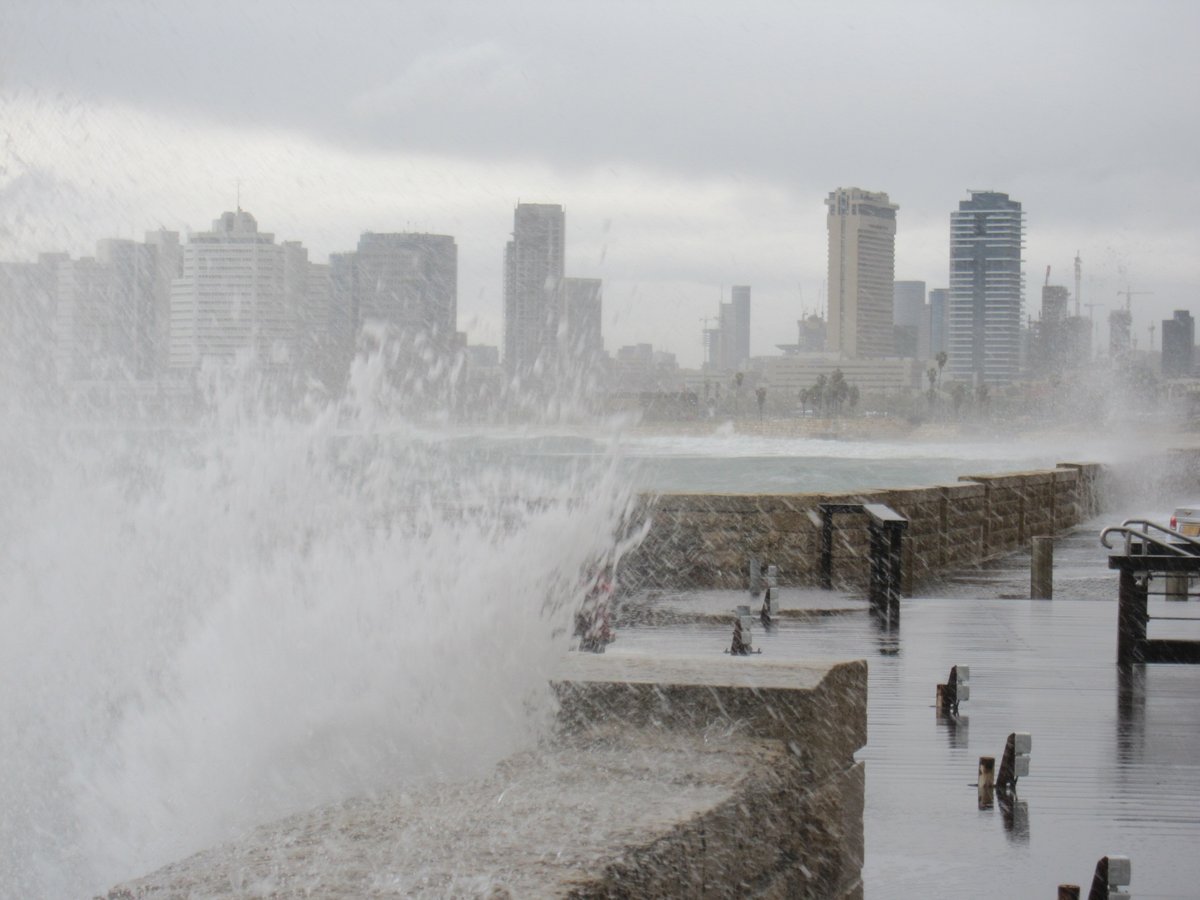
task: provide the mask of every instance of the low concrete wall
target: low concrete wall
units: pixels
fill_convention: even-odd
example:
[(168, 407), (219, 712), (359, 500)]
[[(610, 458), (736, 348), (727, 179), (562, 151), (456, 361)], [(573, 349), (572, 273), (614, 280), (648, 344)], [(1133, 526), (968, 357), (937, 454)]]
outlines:
[(345, 900), (367, 896), (517, 898), (822, 898), (862, 900), (864, 769), (852, 756), (866, 741), (867, 664), (862, 660), (843, 663), (789, 663), (731, 656), (681, 661), (571, 653), (551, 683), (560, 700), (560, 727), (549, 741), (502, 763), (488, 776), (464, 782), (404, 786), (304, 813), (258, 829), (241, 840), (198, 854), (108, 892), (108, 900), (225, 896), (318, 897)]
[[(903, 542), (907, 588), (934, 579), (948, 570), (973, 565), (1028, 546), (1031, 538), (1063, 531), (1100, 513), (1103, 468), (1097, 463), (1064, 463), (1053, 469), (992, 475), (965, 475), (956, 483), (924, 487), (826, 494), (743, 495), (723, 494), (674, 494), (643, 498), (644, 510), (653, 524), (641, 546), (624, 561), (621, 581), (634, 587), (739, 588), (746, 586), (748, 560), (753, 556), (779, 567), (781, 583), (798, 585), (818, 583), (819, 530), (810, 519), (820, 503), (885, 503), (910, 521)], [(839, 587), (861, 587), (867, 580), (867, 537), (864, 517), (845, 514), (835, 517), (834, 582)]]
[(864, 661), (806, 667), (747, 658), (728, 665), (714, 662), (608, 658), (578, 654), (569, 680), (557, 683), (565, 726), (590, 738), (597, 723), (603, 732), (616, 719), (628, 728), (696, 734), (733, 733), (784, 751), (773, 764), (748, 773), (736, 791), (719, 805), (676, 825), (652, 843), (632, 846), (597, 875), (574, 883), (568, 896), (576, 898), (740, 897), (781, 898), (799, 897), (862, 898), (864, 768), (852, 755), (865, 744), (867, 667)]

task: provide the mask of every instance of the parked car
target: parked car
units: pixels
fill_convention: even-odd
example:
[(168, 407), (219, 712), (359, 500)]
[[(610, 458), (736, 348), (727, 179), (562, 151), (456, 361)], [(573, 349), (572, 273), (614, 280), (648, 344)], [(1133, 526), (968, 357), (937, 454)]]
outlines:
[(1174, 510), (1170, 520), (1170, 528), (1183, 536), (1194, 537), (1200, 537), (1200, 506), (1191, 506), (1189, 507), (1179, 507)]

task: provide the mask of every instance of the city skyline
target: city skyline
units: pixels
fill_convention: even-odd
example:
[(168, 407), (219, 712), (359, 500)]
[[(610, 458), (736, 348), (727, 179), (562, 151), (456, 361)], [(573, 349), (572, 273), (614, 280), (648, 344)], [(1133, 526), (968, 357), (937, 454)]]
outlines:
[[(415, 231), (455, 235), (460, 255), (459, 322), (473, 343), (502, 343), (502, 246), (513, 202), (556, 202), (572, 210), (566, 269), (604, 282), (604, 331), (609, 349), (646, 340), (694, 367), (703, 355), (703, 324), (735, 285), (752, 284), (756, 301), (750, 353), (765, 354), (794, 333), (796, 319), (820, 308), (827, 257), (822, 199), (834, 184), (862, 184), (886, 192), (898, 206), (895, 277), (943, 288), (949, 281), (948, 216), (966, 190), (990, 187), (1020, 198), (1028, 213), (1026, 274), (1053, 267), (1053, 282), (1069, 285), (1075, 252), (1083, 258), (1083, 301), (1099, 303), (1097, 346), (1106, 346), (1107, 312), (1120, 304), (1118, 290), (1150, 291), (1134, 299), (1134, 338), (1146, 349), (1149, 328), (1181, 308), (1197, 308), (1200, 225), (1187, 215), (1200, 190), (1193, 176), (1196, 125), (1184, 115), (1200, 68), (1186, 41), (1200, 27), (1200, 10), (1166, 3), (1149, 14), (1113, 4), (1081, 17), (1073, 7), (967, 10), (951, 5), (780, 8), (754, 2), (737, 11), (703, 3), (629, 10), (525, 4), (524, 28), (489, 7), (443, 9), (421, 3), (348, 9), (331, 32), (325, 4), (264, 4), (253, 13), (219, 2), (200, 8), (130, 7), (102, 2), (7, 6), (0, 14), (1, 103), (7, 127), (0, 153), (0, 258), (27, 259), (39, 249), (89, 255), (100, 237), (136, 237), (155, 228), (203, 230), (216, 210), (235, 208), (238, 200), (281, 238), (303, 240), (314, 263), (351, 248), (363, 232)], [(976, 87), (949, 77), (963, 67), (986, 68), (1004, 90), (980, 99)], [(852, 79), (828, 80), (846, 40), (860, 49), (863, 66)], [(995, 39), (983, 44), (968, 38), (983, 28)], [(876, 137), (886, 129), (895, 138), (886, 151)]]

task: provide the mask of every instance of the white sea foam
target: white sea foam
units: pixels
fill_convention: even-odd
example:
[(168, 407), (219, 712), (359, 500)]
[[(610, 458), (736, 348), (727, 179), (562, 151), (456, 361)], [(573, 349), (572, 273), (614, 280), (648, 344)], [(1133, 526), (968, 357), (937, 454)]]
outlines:
[(203, 428), (146, 430), (71, 428), (10, 410), (0, 483), (0, 818), (0, 896), (82, 896), (297, 809), (402, 782), (479, 771), (534, 739), (552, 711), (545, 677), (551, 660), (566, 647), (566, 627), (592, 565), (613, 551), (631, 496), (607, 453), (552, 470), (534, 469), (519, 457), (484, 451), (462, 434), (452, 443), (432, 439), (377, 407), (327, 411), (303, 424), (246, 412), (255, 405), (235, 396)]

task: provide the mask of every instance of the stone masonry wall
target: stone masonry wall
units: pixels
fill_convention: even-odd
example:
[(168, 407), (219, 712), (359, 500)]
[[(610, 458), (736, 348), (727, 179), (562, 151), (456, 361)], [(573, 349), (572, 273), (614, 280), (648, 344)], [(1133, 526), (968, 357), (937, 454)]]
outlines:
[[(884, 503), (909, 520), (903, 543), (906, 588), (910, 589), (951, 569), (974, 565), (1028, 546), (1032, 537), (1064, 531), (1100, 512), (1101, 465), (1065, 462), (1054, 469), (993, 475), (966, 475), (955, 483), (925, 487), (826, 494), (670, 494), (643, 498), (643, 511), (653, 522), (646, 540), (622, 563), (622, 582), (632, 587), (739, 588), (746, 586), (748, 561), (752, 556), (777, 566), (783, 584), (813, 584), (817, 583), (820, 529), (813, 521), (820, 503)], [(834, 517), (834, 586), (863, 586), (867, 578), (867, 532), (865, 515), (841, 514)]]

